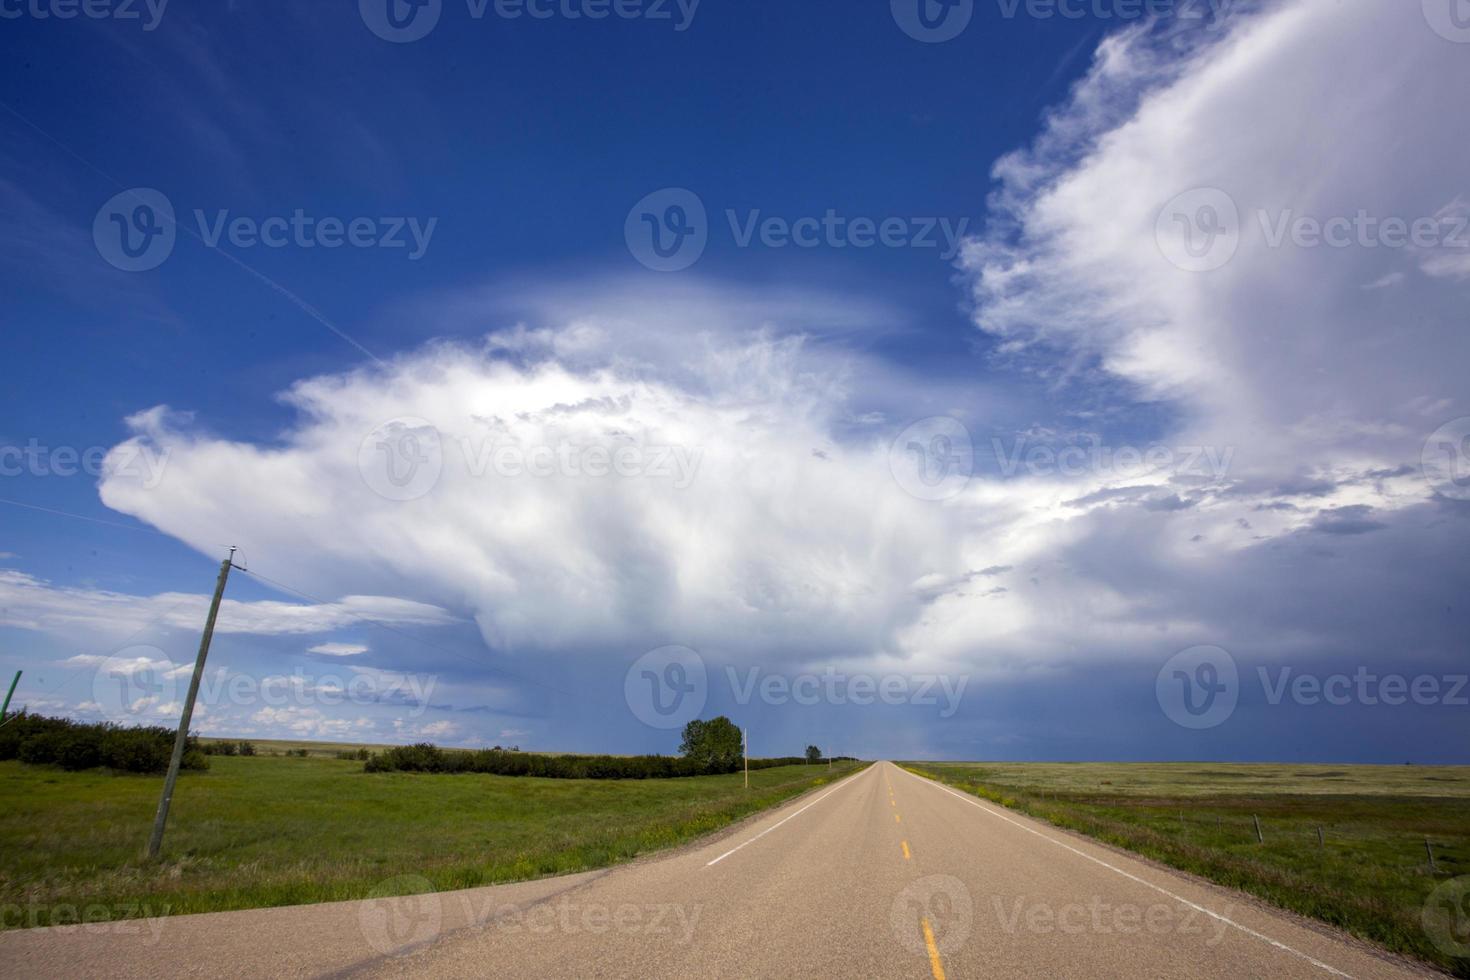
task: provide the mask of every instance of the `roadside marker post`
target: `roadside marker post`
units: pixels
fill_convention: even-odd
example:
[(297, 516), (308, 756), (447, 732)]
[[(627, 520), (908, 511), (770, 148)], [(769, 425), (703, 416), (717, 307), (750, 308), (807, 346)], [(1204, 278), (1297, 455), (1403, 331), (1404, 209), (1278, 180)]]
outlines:
[(742, 730), (744, 761), (744, 786), (747, 791), (749, 787), (748, 746), (748, 727)]

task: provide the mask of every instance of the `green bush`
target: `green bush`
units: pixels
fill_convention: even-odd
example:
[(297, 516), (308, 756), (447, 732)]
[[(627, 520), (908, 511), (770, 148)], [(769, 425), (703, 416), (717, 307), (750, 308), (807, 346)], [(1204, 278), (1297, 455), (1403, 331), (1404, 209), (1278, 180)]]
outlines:
[[(366, 761), (365, 772), (485, 773), (494, 775), (590, 779), (637, 779), (670, 778), (738, 772), (742, 763), (725, 760), (712, 764), (681, 757), (657, 755), (624, 756), (526, 753), (497, 748), (476, 750), (444, 750), (428, 742), (394, 747), (372, 755)], [(800, 764), (805, 760), (800, 757), (749, 760), (751, 769)]]
[[(110, 723), (85, 723), (22, 713), (7, 719), (0, 727), (0, 759), (15, 759), (32, 765), (55, 765), (65, 770), (76, 771), (102, 767), (124, 772), (160, 773), (167, 770), (176, 733), (164, 727), (123, 727)], [(188, 738), (181, 766), (186, 769), (206, 770), (209, 764), (195, 736)]]

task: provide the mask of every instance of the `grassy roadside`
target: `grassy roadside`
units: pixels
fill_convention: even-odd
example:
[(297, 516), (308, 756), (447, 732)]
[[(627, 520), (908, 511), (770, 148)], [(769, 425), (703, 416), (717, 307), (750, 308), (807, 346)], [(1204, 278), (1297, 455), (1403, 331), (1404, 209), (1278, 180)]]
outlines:
[[(1470, 961), (1446, 954), (1427, 934), (1421, 916), (1427, 898), (1439, 883), (1470, 872), (1470, 770), (1465, 767), (1405, 767), (1177, 764), (1014, 764), (908, 762), (903, 766), (976, 796), (1243, 891), (1278, 906), (1322, 920), (1396, 952), (1410, 955), (1461, 977), (1470, 977)], [(1424, 841), (1427, 836), (1433, 844), (1436, 870), (1430, 871)], [(1255, 819), (1259, 818), (1264, 842), (1257, 841)]]
[(362, 763), (319, 757), (212, 757), (209, 772), (185, 774), (175, 795), (163, 862), (154, 866), (140, 859), (162, 782), (159, 777), (123, 776), (97, 771), (71, 773), (9, 761), (0, 764), (0, 927), (7, 928), (362, 898), (386, 879), (409, 873), (426, 877), (438, 889), (469, 887), (602, 867), (694, 839), (861, 767), (850, 763), (836, 768), (793, 766), (752, 771), (747, 792), (740, 774), (660, 780), (576, 780), (482, 775), (365, 774)]

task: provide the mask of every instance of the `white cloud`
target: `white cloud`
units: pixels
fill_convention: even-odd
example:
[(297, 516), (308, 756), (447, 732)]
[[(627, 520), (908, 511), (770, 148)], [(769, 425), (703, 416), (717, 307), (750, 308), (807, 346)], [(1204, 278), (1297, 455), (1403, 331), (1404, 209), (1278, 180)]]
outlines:
[[(625, 361), (586, 324), (570, 326), (585, 366), (567, 367), (546, 352), (562, 349), (561, 333), (543, 334), (509, 355), (500, 336), (483, 348), (437, 344), (380, 367), (301, 382), (286, 397), (300, 417), (280, 445), (268, 448), (220, 441), (155, 412), (137, 418), (138, 439), (168, 449), (169, 476), (153, 490), (115, 475), (102, 482), (104, 501), (189, 541), (214, 540), (222, 520), (257, 565), (281, 564), (307, 590), (409, 590), (431, 604), (469, 605), (489, 646), (499, 651), (641, 649), (674, 641), (729, 652), (870, 650), (919, 609), (906, 584), (929, 572), (959, 573), (943, 510), (907, 495), (890, 478), (885, 437), (875, 432), (844, 441), (834, 430), (849, 417), (846, 363), (793, 337), (754, 329), (738, 336), (707, 335), (701, 344), (675, 343), (682, 359), (660, 373), (649, 342), (636, 364)], [(474, 467), (499, 446), (682, 449), (699, 462), (691, 487), (665, 475), (507, 475)], [(382, 421), (404, 415), (427, 419), (438, 430), (443, 470), (430, 491), (407, 501), (381, 496), (359, 468), (359, 451)]]
[(360, 655), (367, 652), (369, 648), (361, 644), (333, 642), (327, 642), (308, 647), (308, 652), (331, 656), (343, 657)]
[[(1228, 636), (1259, 643), (1265, 653), (1365, 639), (1345, 618), (1321, 613), (1359, 568), (1313, 563), (1325, 536), (1370, 566), (1414, 531), (1393, 522), (1432, 498), (1415, 470), (1425, 435), (1466, 406), (1463, 284), (1453, 250), (1272, 247), (1260, 216), (1437, 216), (1456, 206), (1463, 153), (1461, 93), (1470, 89), (1470, 61), (1396, 4), (1296, 0), (1233, 18), (1226, 31), (1160, 37), (1140, 28), (1104, 40), (1092, 70), (1032, 147), (999, 162), (991, 228), (964, 253), (979, 327), (1000, 341), (1000, 363), (1041, 374), (1056, 402), (1026, 434), (1061, 445), (1129, 410), (1163, 419), (1169, 445), (1211, 447), (1229, 464), (1185, 472), (1174, 462), (978, 479), (957, 497), (937, 504), (907, 496), (889, 475), (888, 442), (910, 419), (957, 411), (974, 424), (1015, 415), (1014, 391), (910, 376), (836, 340), (878, 329), (858, 305), (789, 294), (767, 308), (736, 291), (681, 285), (666, 293), (601, 285), (537, 304), (526, 322), (496, 321), (497, 304), (480, 293), (441, 304), (445, 325), (499, 328), (482, 345), (432, 344), (378, 366), (302, 380), (283, 396), (295, 419), (268, 445), (229, 441), (162, 407), (133, 417), (134, 444), (168, 455), (168, 473), (156, 487), (114, 471), (101, 483), (103, 501), (205, 551), (226, 532), (264, 569), (314, 592), (405, 594), (435, 610), (468, 608), (494, 652), (625, 657), (672, 642), (724, 659), (815, 661), (1047, 676), (1094, 657), (1148, 657)], [(694, 484), (639, 477), (476, 473), (488, 447), (676, 447), (698, 454)], [(1161, 255), (1155, 224), (1166, 201), (1195, 187), (1224, 189), (1242, 216), (1234, 258), (1209, 273), (1180, 270)], [(440, 442), (438, 479), (403, 501), (361, 464), (384, 465), (372, 437), (383, 421), (424, 418)], [(1304, 587), (1301, 567), (1312, 569), (1316, 605), (1280, 598)], [(399, 734), (424, 736), (424, 723), (402, 721)]]
[[(1183, 50), (1139, 29), (1104, 43), (1095, 67), (1035, 146), (998, 164), (1003, 209), (988, 237), (971, 243), (963, 261), (972, 276), (979, 326), (1019, 348), (1038, 344), (1127, 381), (1142, 398), (1167, 400), (1185, 418), (1185, 441), (1240, 446), (1240, 467), (1267, 474), (1334, 466), (1360, 472), (1416, 460), (1427, 432), (1408, 404), (1425, 395), (1450, 399), (1466, 412), (1463, 365), (1470, 357), (1470, 336), (1463, 328), (1463, 290), (1450, 281), (1405, 280), (1415, 267), (1452, 281), (1470, 269), (1470, 240), (1425, 251), (1410, 247), (1272, 247), (1266, 230), (1284, 215), (1321, 221), (1365, 213), (1373, 220), (1443, 218), (1463, 212), (1463, 92), (1470, 88), (1470, 61), (1399, 3), (1295, 0), (1235, 18), (1222, 40), (1208, 31)], [(1166, 260), (1155, 237), (1156, 221), (1171, 198), (1196, 188), (1219, 188), (1239, 208), (1239, 248), (1224, 267), (1205, 272), (1183, 271)], [(1358, 284), (1401, 287), (1364, 298)]]
[[(134, 633), (154, 623), (166, 628), (199, 631), (206, 618), (210, 596), (169, 592), (146, 596), (100, 590), (58, 586), (20, 571), (0, 570), (0, 624), (41, 631), (60, 632), (77, 629), (113, 634)], [(224, 599), (221, 606), (215, 632), (266, 635), (321, 633), (369, 620), (391, 624), (429, 626), (450, 624), (456, 619), (444, 608), (388, 596), (348, 595), (334, 602), (312, 604)]]

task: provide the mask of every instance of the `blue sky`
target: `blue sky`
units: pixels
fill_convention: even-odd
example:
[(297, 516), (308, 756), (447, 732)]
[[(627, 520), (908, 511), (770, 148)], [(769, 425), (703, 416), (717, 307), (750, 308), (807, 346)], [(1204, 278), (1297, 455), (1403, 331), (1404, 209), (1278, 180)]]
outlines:
[[(0, 426), (0, 667), (26, 670), (19, 699), (36, 710), (167, 723), (219, 558), (241, 546), (199, 728), (210, 733), (670, 752), (679, 711), (725, 712), (752, 728), (753, 751), (781, 755), (815, 741), (867, 756), (979, 758), (1252, 758), (1465, 762), (1465, 606), (1470, 393), (1463, 374), (1470, 190), (1451, 162), (1464, 154), (1465, 37), (1439, 10), (1341, 9), (1322, 0), (1196, 7), (1144, 21), (1124, 2), (1046, 17), (1047, 6), (975, 2), (954, 38), (916, 40), (904, 4), (773, 4), (627, 5), (641, 16), (513, 18), (446, 0), (426, 37), (396, 44), (374, 33), (377, 3), (172, 5), (138, 20), (39, 17), (51, 4), (5, 8), (0, 180), (7, 380)], [(706, 247), (677, 272), (649, 269), (638, 231), (693, 200)], [(172, 248), (133, 272), (112, 243), (140, 204), (173, 209)], [(622, 446), (631, 472), (593, 477), (586, 467)], [(1335, 65), (1359, 62), (1363, 77), (1332, 82)], [(869, 681), (896, 703), (858, 704)], [(1398, 243), (1385, 220), (1422, 229)], [(886, 219), (892, 243), (863, 239)], [(782, 231), (805, 221), (810, 248)]]

